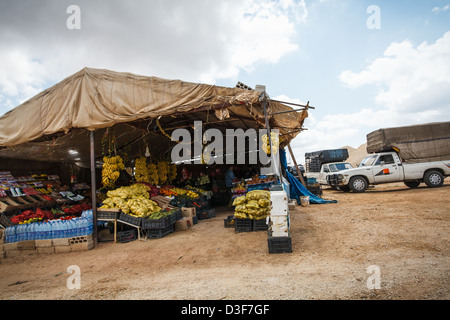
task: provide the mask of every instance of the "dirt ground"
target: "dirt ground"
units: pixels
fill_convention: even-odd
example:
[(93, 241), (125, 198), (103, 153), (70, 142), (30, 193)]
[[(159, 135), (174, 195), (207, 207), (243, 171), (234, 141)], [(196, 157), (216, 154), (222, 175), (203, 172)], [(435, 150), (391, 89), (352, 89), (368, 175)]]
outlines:
[[(0, 264), (0, 299), (78, 299), (82, 300), (113, 299), (211, 300), (222, 299), (242, 300), (341, 299), (395, 299), (433, 299), (446, 300), (450, 298), (450, 183), (447, 179), (443, 188), (431, 189), (422, 185), (416, 189), (410, 189), (401, 184), (379, 185), (362, 194), (344, 193), (330, 189), (324, 189), (323, 199), (337, 199), (338, 203), (298, 207), (291, 211), (291, 229), (293, 253), (268, 254), (267, 232), (235, 233), (234, 229), (224, 228), (224, 220), (230, 212), (218, 210), (215, 218), (200, 221), (189, 230), (175, 232), (163, 238), (125, 243), (101, 243), (91, 251), (4, 258)], [(79, 265), (81, 273), (81, 289), (69, 289), (66, 284), (69, 276), (66, 269), (72, 265)], [(368, 285), (376, 274), (367, 269), (373, 265), (380, 269), (380, 289), (369, 289)]]

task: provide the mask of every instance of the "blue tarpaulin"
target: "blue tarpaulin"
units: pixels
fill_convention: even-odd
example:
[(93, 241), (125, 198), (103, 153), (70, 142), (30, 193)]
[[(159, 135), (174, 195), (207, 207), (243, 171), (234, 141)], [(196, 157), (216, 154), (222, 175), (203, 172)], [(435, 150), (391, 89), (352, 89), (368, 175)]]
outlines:
[[(296, 199), (300, 205), (300, 196), (309, 196), (310, 203), (315, 204), (336, 203), (336, 200), (325, 200), (312, 193), (296, 178), (290, 173), (286, 170), (287, 178), (290, 184), (290, 195), (291, 199)], [(285, 169), (287, 169), (287, 162), (286, 153), (284, 149), (280, 149), (280, 160), (283, 167)]]

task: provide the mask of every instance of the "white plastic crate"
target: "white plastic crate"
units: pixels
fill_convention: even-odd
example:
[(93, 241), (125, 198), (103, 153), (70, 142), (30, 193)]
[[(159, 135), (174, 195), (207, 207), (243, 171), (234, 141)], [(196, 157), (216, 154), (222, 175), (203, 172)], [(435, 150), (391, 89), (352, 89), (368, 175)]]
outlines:
[(270, 192), (271, 202), (271, 210), (270, 215), (273, 216), (287, 216), (289, 212), (288, 209), (288, 199), (287, 194), (284, 190), (282, 191), (272, 191)]

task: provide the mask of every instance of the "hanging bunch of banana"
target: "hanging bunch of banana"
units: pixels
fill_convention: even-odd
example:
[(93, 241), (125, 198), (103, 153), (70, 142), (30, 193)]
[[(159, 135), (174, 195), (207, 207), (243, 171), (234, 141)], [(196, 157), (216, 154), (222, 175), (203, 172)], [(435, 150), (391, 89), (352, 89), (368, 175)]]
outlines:
[(135, 160), (135, 171), (134, 176), (135, 174), (135, 180), (138, 182), (149, 182), (148, 171), (145, 157), (140, 157)]
[(177, 174), (177, 168), (176, 164), (168, 164), (169, 171), (168, 178), (168, 182), (171, 183), (176, 180)]
[(159, 181), (158, 170), (157, 172), (157, 167), (155, 164), (151, 163), (150, 162), (147, 166), (148, 177), (149, 181), (152, 185), (158, 185)]
[(104, 188), (109, 189), (114, 188), (115, 184), (115, 181), (119, 178), (121, 169), (123, 171), (125, 167), (122, 159), (120, 156), (106, 157), (102, 158), (104, 163), (102, 167), (102, 183)]
[(278, 151), (279, 145), (279, 141), (278, 134), (274, 133), (276, 132), (271, 132), (270, 136), (271, 144), (272, 145), (270, 148), (269, 143), (269, 139), (267, 134), (264, 134), (261, 138), (263, 143), (262, 144), (262, 148), (265, 153), (269, 155), (273, 149), (273, 153), (276, 154)]
[(166, 183), (168, 176), (168, 171), (167, 162), (165, 161), (159, 161), (157, 164), (157, 169), (159, 180), (159, 184), (162, 185), (165, 183)]

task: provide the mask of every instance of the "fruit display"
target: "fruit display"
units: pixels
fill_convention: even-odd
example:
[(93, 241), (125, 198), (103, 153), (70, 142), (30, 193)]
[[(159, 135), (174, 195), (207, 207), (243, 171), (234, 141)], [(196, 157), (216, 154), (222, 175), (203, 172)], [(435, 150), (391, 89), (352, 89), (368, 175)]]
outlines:
[(118, 188), (107, 192), (107, 198), (103, 201), (103, 205), (99, 208), (103, 209), (118, 208), (127, 214), (138, 217), (145, 217), (153, 213), (161, 210), (161, 209), (156, 202), (151, 200), (148, 191), (150, 187), (141, 183), (137, 183), (130, 186)]
[(264, 176), (254, 175), (251, 179), (247, 180), (246, 179), (246, 184), (249, 185), (253, 185), (269, 183), (275, 182), (276, 180), (274, 176)]
[(201, 174), (197, 179), (197, 181), (198, 185), (202, 185), (209, 184), (210, 182), (209, 176), (207, 175), (205, 175)]
[(135, 160), (135, 171), (134, 176), (135, 174), (135, 180), (138, 182), (149, 182), (148, 171), (145, 157), (140, 157)]
[(179, 188), (172, 186), (164, 186), (160, 188), (160, 193), (165, 196), (172, 196), (189, 199), (193, 200), (199, 198), (199, 194), (198, 193), (191, 190)]
[(161, 219), (171, 215), (177, 211), (178, 209), (174, 208), (176, 209), (165, 210), (161, 210), (153, 213), (146, 217), (146, 219), (155, 220)]
[(15, 224), (26, 224), (47, 220), (51, 220), (55, 218), (52, 212), (44, 210), (37, 208), (36, 211), (30, 210), (23, 211), (20, 215), (17, 215), (11, 218), (11, 222)]
[(240, 182), (242, 183), (240, 183), (231, 190), (234, 195), (246, 194), (245, 193), (247, 192), (247, 188), (245, 187), (244, 183)]
[(187, 185), (185, 188), (185, 189), (193, 191), (198, 194), (205, 194), (209, 191), (207, 191), (203, 189), (194, 187), (190, 185)]
[(68, 205), (64, 205), (63, 204), (62, 209), (65, 214), (73, 214), (71, 215), (77, 214), (81, 214), (83, 211), (91, 209), (91, 205), (86, 203), (82, 203), (80, 204)]
[(234, 199), (233, 204), (235, 207), (234, 217), (241, 219), (251, 219), (258, 220), (265, 219), (270, 213), (270, 192), (263, 190), (254, 190), (248, 192), (245, 196), (241, 196)]
[(104, 163), (102, 169), (102, 183), (104, 188), (110, 189), (114, 188), (115, 184), (115, 181), (119, 178), (120, 174), (120, 171), (125, 169), (122, 158), (120, 156), (108, 157), (105, 156), (103, 159)]
[(158, 173), (156, 164), (150, 163), (147, 165), (148, 179), (150, 184), (154, 185), (158, 185), (159, 181)]

